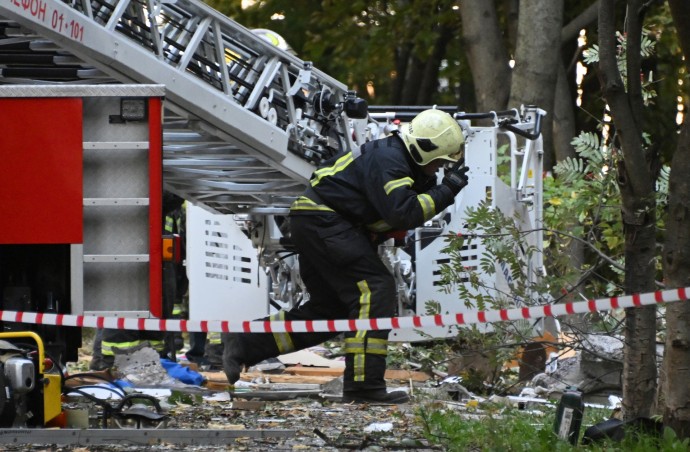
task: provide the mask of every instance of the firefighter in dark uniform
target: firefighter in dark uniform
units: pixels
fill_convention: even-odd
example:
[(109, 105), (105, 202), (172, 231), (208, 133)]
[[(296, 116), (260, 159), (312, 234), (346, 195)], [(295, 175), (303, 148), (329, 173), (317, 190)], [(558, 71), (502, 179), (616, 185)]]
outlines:
[[(422, 225), (454, 202), (455, 197), (467, 184), (467, 168), (461, 159), (464, 139), (460, 126), (450, 115), (439, 110), (424, 110), (398, 132), (388, 137), (366, 143), (355, 153), (351, 152), (332, 159), (314, 173), (304, 194), (293, 203), (289, 218), (292, 241), (299, 253), (300, 274), (309, 292), (309, 301), (289, 311), (281, 311), (269, 318), (275, 320), (350, 319), (393, 317), (396, 309), (396, 287), (393, 276), (379, 258), (375, 236), (392, 231), (408, 230)], [(405, 391), (387, 392), (384, 378), (389, 330), (381, 331), (362, 331), (345, 333), (346, 366), (344, 376), (343, 402), (404, 403), (409, 399)], [(223, 368), (232, 385), (238, 380), (243, 366), (249, 366), (270, 357), (316, 345), (334, 337), (338, 333), (225, 333)], [(446, 169), (441, 185), (437, 183), (437, 170), (450, 162), (456, 162), (452, 169)]]

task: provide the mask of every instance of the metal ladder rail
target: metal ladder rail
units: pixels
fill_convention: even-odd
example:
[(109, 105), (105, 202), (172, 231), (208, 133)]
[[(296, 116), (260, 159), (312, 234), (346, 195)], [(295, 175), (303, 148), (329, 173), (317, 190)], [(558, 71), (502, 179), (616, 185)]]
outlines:
[[(253, 74), (248, 73), (243, 77), (239, 77), (244, 80), (253, 82), (257, 74), (261, 74), (263, 83), (255, 84), (251, 95), (246, 102), (240, 96), (245, 93), (246, 86), (240, 87), (238, 90), (237, 100), (251, 110), (256, 108), (259, 100), (261, 99), (259, 93), (268, 91), (271, 93), (270, 100), (271, 104), (267, 109), (273, 108), (273, 116), (272, 123), (276, 123), (282, 128), (287, 129), (288, 125), (295, 122), (295, 115), (294, 108), (290, 108), (288, 99), (286, 95), (294, 80), (300, 74), (295, 74), (296, 68), (292, 68), (291, 71), (285, 71), (286, 65), (280, 66), (275, 55), (266, 63), (261, 62), (257, 65), (263, 68), (263, 72), (256, 70)], [(326, 89), (332, 92), (332, 86), (316, 83), (316, 89)], [(231, 39), (231, 45), (237, 46), (241, 43), (236, 39)], [(313, 82), (319, 78), (317, 77), (311, 80)], [(327, 153), (324, 157), (330, 157)], [(310, 154), (307, 158), (313, 158)], [(250, 66), (245, 63), (245, 67)]]
[[(248, 154), (242, 152), (230, 144), (221, 141), (216, 137), (203, 137), (199, 132), (175, 133), (179, 129), (188, 129), (193, 120), (177, 117), (168, 112), (166, 116), (165, 146), (166, 178), (168, 185), (177, 192), (186, 195), (190, 193), (213, 209), (220, 211), (241, 211), (256, 205), (263, 206), (267, 205), (284, 207), (289, 204), (293, 196), (302, 191), (302, 185)], [(55, 44), (36, 35), (24, 35), (17, 31), (20, 27), (15, 23), (2, 22), (3, 31), (0, 41), (0, 58), (13, 57), (12, 51), (3, 52), (4, 47), (14, 49), (18, 47), (21, 52), (27, 52), (29, 57), (39, 57), (41, 61), (46, 61), (47, 71), (55, 65), (53, 61), (43, 57), (57, 58), (56, 55), (64, 54)], [(82, 61), (73, 56), (61, 56), (70, 60), (69, 63), (79, 67), (86, 67)], [(213, 147), (222, 148), (222, 160), (214, 154)], [(186, 140), (192, 141), (194, 153), (184, 152), (192, 148), (189, 144), (179, 144)], [(257, 185), (270, 180), (271, 184)], [(253, 191), (264, 192), (254, 196)], [(206, 181), (212, 181), (213, 187), (208, 185)], [(30, 68), (34, 73), (38, 68)], [(6, 78), (1, 81), (6, 84)], [(24, 84), (32, 82), (25, 80)]]
[[(141, 9), (136, 15), (138, 23), (129, 36), (139, 34), (150, 36), (144, 42), (130, 43), (116, 38), (122, 34), (117, 27), (112, 30), (79, 18), (75, 13), (77, 7), (49, 0), (45, 0), (47, 15), (60, 14), (77, 25), (92, 38), (87, 45), (69, 36), (64, 36), (15, 3), (0, 5), (0, 14), (17, 21), (41, 35), (52, 39), (62, 47), (121, 81), (144, 80), (167, 84), (174, 110), (184, 117), (204, 120), (197, 130), (231, 143), (279, 172), (293, 179), (293, 186), (305, 183), (313, 168), (311, 163), (293, 158), (286, 152), (288, 137), (277, 131), (270, 120), (262, 121), (260, 114), (231, 107), (232, 101), (223, 101), (188, 82), (197, 75), (187, 69), (193, 63), (206, 67), (206, 74), (225, 71), (207, 70), (214, 57), (220, 56), (224, 60), (237, 60), (232, 64), (217, 64), (228, 71), (225, 91), (235, 92), (241, 84), (229, 77), (239, 66), (245, 73), (238, 79), (245, 82), (248, 63), (265, 66), (265, 62), (250, 61), (250, 48), (273, 56), (270, 74), (258, 78), (258, 89), (270, 93), (266, 97), (248, 89), (252, 106), (275, 102), (274, 112), (275, 122), (284, 133), (290, 127), (293, 137), (289, 142), (301, 145), (299, 134), (293, 132), (305, 128), (296, 120), (305, 120), (297, 115), (295, 105), (287, 94), (302, 62), (291, 55), (283, 53), (223, 16), (204, 6), (188, 1), (179, 1), (173, 6), (152, 1), (147, 4), (161, 15), (184, 19), (178, 11), (183, 10), (190, 15), (211, 17), (212, 26), (207, 27), (207, 39), (197, 39), (196, 46), (203, 44), (207, 47), (202, 59), (191, 59), (187, 68), (174, 68), (176, 72), (163, 71), (160, 62), (171, 53), (168, 43), (172, 40), (164, 35), (163, 27), (153, 27), (153, 31), (161, 31), (160, 39), (155, 39), (156, 34), (142, 31), (143, 4), (113, 2), (116, 6), (95, 2), (88, 3), (92, 8), (90, 14), (106, 24), (116, 24), (111, 18), (117, 14), (128, 19), (128, 8)], [(326, 87), (333, 92), (342, 92), (344, 86), (312, 69), (308, 88)], [(219, 104), (224, 111), (232, 110), (232, 114), (219, 115), (217, 111), (208, 112), (206, 107), (213, 104), (216, 109)], [(156, 64), (141, 55), (143, 49), (156, 59)], [(226, 128), (229, 122), (242, 123), (243, 127)], [(162, 47), (152, 51), (150, 43), (157, 43)], [(231, 199), (226, 210), (233, 211), (235, 206)], [(319, 137), (322, 142), (328, 142), (328, 137)], [(222, 50), (215, 42), (221, 39)], [(306, 107), (301, 99), (298, 107)], [(130, 26), (126, 20), (119, 25)]]
[(52, 42), (34, 34), (14, 21), (0, 20), (0, 80), (12, 83), (15, 79), (18, 83), (23, 79), (29, 79), (38, 75), (60, 78), (70, 77), (83, 79), (88, 78), (96, 79), (100, 84), (109, 78), (106, 74), (88, 65), (84, 65), (80, 59), (63, 51)]
[[(281, 59), (287, 62), (293, 77), (303, 63), (290, 55), (274, 48), (249, 32), (223, 16), (219, 16), (226, 20), (222, 22), (214, 17), (208, 20), (214, 21), (214, 30), (219, 30), (223, 33), (224, 55), (232, 54), (234, 58), (233, 66), (239, 61), (246, 62), (252, 55), (246, 56), (246, 48), (255, 49), (254, 54), (269, 54), (280, 55)], [(117, 26), (117, 31), (123, 32), (131, 39), (140, 35), (147, 35), (147, 39), (141, 38), (136, 41), (146, 47), (151, 47), (150, 43), (157, 34), (151, 30), (144, 32), (144, 24), (138, 22), (136, 31), (124, 32), (132, 21), (134, 14), (143, 18), (144, 13), (136, 14), (130, 11), (148, 7), (142, 3), (134, 2), (117, 2), (118, 8), (108, 3), (93, 1), (93, 5), (101, 5), (93, 14), (97, 21), (109, 27)], [(166, 35), (168, 28), (178, 29), (185, 26), (183, 22), (191, 17), (198, 17), (202, 14), (195, 10), (199, 5), (188, 1), (175, 4), (160, 4), (154, 8), (160, 11), (160, 16), (166, 24), (161, 31), (162, 40), (169, 46), (175, 45), (179, 48), (184, 46), (179, 43), (179, 36), (173, 36), (170, 40)], [(332, 92), (346, 89), (336, 81), (314, 70), (314, 79), (317, 85), (327, 85)], [(239, 78), (231, 81), (232, 84), (242, 83), (244, 73)], [(274, 88), (281, 91), (283, 83), (277, 83)], [(194, 54), (194, 49), (186, 48), (186, 54)], [(157, 54), (163, 52), (158, 49)]]
[[(165, 184), (170, 190), (196, 200), (212, 210), (225, 213), (240, 213), (257, 208), (269, 206), (287, 208), (295, 197), (304, 190), (301, 182), (273, 168), (254, 156), (246, 154), (232, 144), (213, 136), (189, 128), (190, 122), (180, 118), (172, 118), (168, 114), (164, 128), (164, 158), (163, 167)], [(273, 185), (257, 186), (261, 182), (269, 182)], [(228, 205), (233, 206), (229, 212)]]
[[(262, 59), (266, 49), (264, 42), (259, 52), (247, 52), (247, 47), (240, 41), (227, 35), (219, 26), (211, 26), (212, 19), (191, 14), (178, 5), (169, 5), (161, 12), (161, 16), (166, 18), (162, 33), (164, 42), (175, 49), (169, 54), (184, 52), (184, 56), (178, 65), (179, 69), (191, 70), (214, 86), (220, 83), (225, 93), (230, 91), (227, 87), (228, 82), (236, 86), (235, 99), (251, 110), (257, 106), (257, 91), (254, 81), (258, 78), (264, 63)], [(111, 24), (120, 19), (120, 27), (127, 30), (132, 17), (137, 15), (133, 12), (127, 13), (136, 2), (131, 2), (127, 8), (121, 7), (113, 10), (106, 23)], [(223, 60), (219, 57), (219, 52), (203, 51), (204, 46), (213, 49), (222, 46), (226, 49), (223, 54), (227, 63), (231, 66), (228, 75), (236, 73), (238, 76), (225, 81), (220, 69), (224, 67)], [(286, 126), (296, 118), (290, 118), (291, 108), (275, 108), (276, 116), (281, 116), (282, 121), (274, 120)], [(275, 77), (285, 77), (286, 73), (277, 71), (271, 67), (270, 72), (275, 82), (272, 89), (279, 92), (286, 86), (285, 82), (278, 81)], [(199, 70), (198, 67), (214, 68), (217, 75)], [(180, 31), (172, 34), (174, 39), (167, 38), (166, 34), (170, 34), (171, 28)], [(260, 90), (268, 88), (269, 83), (263, 83), (257, 88)], [(152, 26), (150, 35), (157, 36)], [(121, 11), (121, 18), (112, 18)], [(297, 74), (286, 74), (294, 79)], [(243, 99), (251, 99), (246, 105)], [(255, 95), (250, 98), (250, 92)], [(251, 66), (255, 70), (248, 70)], [(138, 22), (138, 26), (144, 25)], [(255, 38), (252, 44), (257, 42)], [(223, 33), (222, 37), (217, 34)]]
[[(148, 30), (145, 23), (144, 14), (141, 9), (137, 13), (136, 6), (142, 7), (143, 3), (129, 2), (126, 7), (120, 6), (126, 3), (120, 2), (117, 8), (109, 3), (94, 0), (93, 4), (102, 6), (96, 9), (95, 17), (109, 28), (116, 27), (119, 31), (147, 47), (152, 47), (152, 41), (160, 41), (155, 28), (150, 25)], [(194, 20), (198, 18), (173, 5), (160, 12), (166, 24), (163, 31), (163, 39), (169, 47), (178, 52), (185, 49), (185, 39), (180, 38), (182, 34), (188, 37), (190, 29), (195, 28)], [(248, 64), (237, 57), (240, 46), (236, 40), (232, 42), (234, 50), (228, 51), (229, 45), (223, 53), (234, 67), (246, 68)], [(250, 84), (244, 79), (250, 79), (250, 72), (244, 72), (232, 78), (231, 83), (240, 87), (239, 91), (246, 95), (245, 88), (252, 88)], [(201, 64), (208, 68), (210, 64), (225, 69), (225, 65), (214, 64), (214, 60), (186, 49), (185, 55), (195, 55), (199, 59)], [(165, 29), (183, 29), (170, 39), (165, 36)], [(286, 83), (276, 83), (271, 89), (274, 93), (282, 88)], [(249, 109), (256, 107), (256, 90), (251, 103), (245, 106)], [(218, 86), (218, 80), (212, 80), (202, 75), (211, 85)], [(290, 113), (290, 109), (276, 108), (277, 113)], [(198, 38), (197, 44), (209, 45), (208, 43)], [(218, 36), (220, 27), (215, 25), (214, 32)], [(279, 122), (287, 128), (288, 119)], [(272, 67), (270, 72), (275, 76), (278, 72)], [(260, 88), (268, 88), (268, 83), (263, 83)], [(193, 21), (188, 24), (184, 24), (185, 21)], [(227, 73), (233, 75), (233, 69)], [(160, 50), (156, 53), (161, 54), (164, 50)], [(208, 17), (203, 20), (209, 22)], [(148, 19), (151, 24), (154, 20)], [(192, 68), (186, 64), (187, 69)], [(171, 55), (175, 52), (167, 52)], [(275, 96), (277, 100), (281, 96)], [(116, 23), (119, 17), (120, 22)], [(190, 58), (185, 61), (189, 62)]]

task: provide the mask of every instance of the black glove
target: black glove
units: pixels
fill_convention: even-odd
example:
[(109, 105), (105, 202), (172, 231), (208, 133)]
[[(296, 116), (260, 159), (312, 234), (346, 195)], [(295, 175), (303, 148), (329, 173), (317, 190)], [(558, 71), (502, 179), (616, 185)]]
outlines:
[(464, 187), (468, 185), (468, 177), (466, 173), (470, 169), (464, 165), (464, 158), (460, 158), (450, 169), (445, 169), (445, 174), (442, 180), (442, 184), (446, 185), (452, 191), (454, 195), (457, 195)]

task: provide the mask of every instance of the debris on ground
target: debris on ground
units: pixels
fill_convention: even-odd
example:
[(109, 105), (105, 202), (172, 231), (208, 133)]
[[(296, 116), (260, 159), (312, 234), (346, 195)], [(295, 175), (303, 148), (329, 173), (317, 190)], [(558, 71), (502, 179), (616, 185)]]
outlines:
[[(515, 408), (538, 414), (542, 408), (552, 404), (548, 397), (555, 388), (546, 389), (538, 385), (538, 377), (515, 390), (512, 395), (478, 397), (464, 386), (462, 377), (434, 369), (428, 373), (408, 361), (405, 369), (388, 369), (385, 376), (390, 390), (405, 390), (411, 397), (411, 403), (401, 405), (341, 404), (344, 361), (323, 354), (318, 350), (306, 350), (253, 366), (242, 373), (239, 381), (230, 386), (223, 371), (205, 371), (181, 357), (175, 362), (165, 363), (153, 349), (141, 348), (116, 357), (115, 367), (105, 371), (71, 375), (64, 382), (69, 389), (64, 399), (67, 428), (82, 429), (156, 428), (158, 432), (149, 439), (161, 438), (160, 431), (169, 432), (169, 438), (149, 443), (146, 450), (313, 450), (331, 451), (350, 450), (441, 450), (426, 440), (419, 410), (450, 410), (467, 419), (482, 419), (498, 407)], [(133, 444), (137, 433), (133, 432), (129, 444), (90, 445), (86, 450), (115, 452), (141, 450), (141, 444)], [(559, 359), (557, 372), (539, 374), (551, 378), (568, 370), (568, 358)], [(46, 450), (46, 445), (10, 445), (5, 450)], [(198, 377), (193, 384), (179, 380), (180, 375)], [(213, 432), (233, 432), (215, 437)]]
[[(115, 367), (106, 371), (77, 373), (70, 376), (66, 382), (70, 389), (63, 402), (68, 420), (64, 427), (102, 431), (104, 426), (110, 429), (156, 429), (156, 434), (150, 436), (150, 441), (160, 437), (160, 431), (170, 431), (169, 443), (157, 439), (146, 450), (361, 450), (441, 450), (425, 439), (423, 429), (417, 421), (416, 405), (341, 404), (343, 361), (322, 358), (308, 351), (292, 357), (280, 366), (254, 367), (241, 375), (241, 380), (230, 386), (223, 372), (199, 372), (182, 360), (177, 365), (199, 375), (202, 383), (198, 385), (184, 383), (173, 377), (154, 350), (145, 347), (116, 357)], [(415, 387), (433, 383), (433, 378), (420, 371), (393, 370), (386, 374), (391, 389), (402, 389), (414, 394)], [(96, 441), (83, 450), (112, 452), (142, 450), (136, 440), (147, 440), (132, 430), (128, 443), (100, 445)], [(219, 446), (208, 431), (232, 431), (228, 443)], [(46, 450), (46, 445), (10, 445), (2, 450)], [(198, 432), (191, 445), (182, 444), (180, 438), (190, 440), (189, 432)], [(120, 401), (134, 394), (135, 400), (119, 408)], [(77, 450), (68, 445), (60, 445), (67, 450)]]

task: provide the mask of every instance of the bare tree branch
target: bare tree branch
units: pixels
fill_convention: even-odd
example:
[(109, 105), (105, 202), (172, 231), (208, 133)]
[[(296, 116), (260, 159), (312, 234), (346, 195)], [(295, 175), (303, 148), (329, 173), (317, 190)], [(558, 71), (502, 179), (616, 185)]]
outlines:
[(585, 28), (596, 21), (598, 16), (599, 0), (596, 0), (579, 15), (563, 27), (561, 33), (561, 44), (564, 44), (577, 37), (581, 29)]

